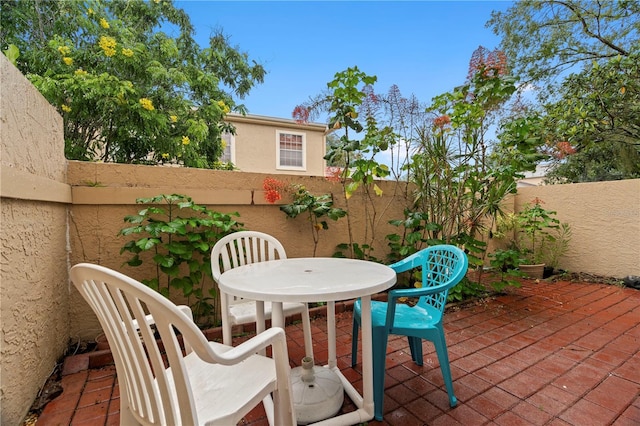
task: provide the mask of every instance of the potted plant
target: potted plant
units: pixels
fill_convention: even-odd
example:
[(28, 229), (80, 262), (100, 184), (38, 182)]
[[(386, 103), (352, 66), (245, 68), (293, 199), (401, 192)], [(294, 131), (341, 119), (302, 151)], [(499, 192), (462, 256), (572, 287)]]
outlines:
[(545, 264), (545, 278), (553, 274), (557, 270), (560, 259), (567, 251), (569, 247), (569, 242), (571, 238), (572, 232), (571, 226), (567, 223), (561, 222), (557, 228), (555, 228), (549, 232), (549, 236), (543, 242), (541, 249), (541, 259)]
[(521, 259), (519, 250), (512, 248), (506, 249), (497, 249), (488, 255), (490, 259), (490, 264), (494, 273), (492, 281), (489, 284), (497, 291), (501, 291), (507, 286), (520, 287), (520, 282), (516, 279), (522, 277), (524, 275), (519, 269)]
[(560, 221), (555, 216), (557, 212), (548, 210), (542, 206), (543, 201), (536, 197), (531, 204), (525, 205), (523, 209), (515, 215), (515, 242), (522, 259), (519, 266), (520, 270), (529, 277), (539, 279), (543, 278), (546, 261), (554, 261), (556, 267), (559, 256), (566, 251), (568, 239), (563, 239), (563, 246), (556, 246), (558, 231), (562, 229)]

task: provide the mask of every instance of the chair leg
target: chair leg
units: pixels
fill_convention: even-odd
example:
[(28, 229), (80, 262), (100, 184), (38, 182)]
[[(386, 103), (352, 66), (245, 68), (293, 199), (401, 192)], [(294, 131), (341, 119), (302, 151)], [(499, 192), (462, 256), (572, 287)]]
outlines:
[(231, 346), (232, 344), (232, 325), (229, 319), (229, 305), (228, 296), (226, 293), (220, 292), (221, 313), (222, 319), (222, 330), (223, 344)]
[(412, 359), (416, 365), (421, 366), (423, 365), (422, 339), (418, 337), (412, 336), (407, 336), (412, 357)]
[(450, 406), (454, 408), (457, 404), (457, 400), (454, 394), (451, 375), (451, 374), (447, 347), (443, 329), (439, 329), (439, 331), (434, 339), (434, 343), (442, 374), (449, 398)]
[(275, 424), (275, 405), (273, 399), (271, 395), (269, 395), (263, 399), (263, 405), (267, 419), (267, 421), (270, 426)]
[(360, 317), (356, 315), (355, 309), (353, 313), (352, 336), (352, 353), (351, 366), (354, 367), (357, 362), (358, 339), (359, 331), (359, 325)]
[[(256, 311), (255, 309), (256, 315), (256, 319), (255, 326), (257, 334), (264, 332), (266, 329), (265, 301), (255, 301)], [(266, 354), (266, 347), (256, 352), (260, 355), (265, 356)]]
[(385, 378), (386, 370), (386, 354), (388, 335), (384, 327), (374, 327), (372, 331), (373, 349), (373, 377), (374, 399), (374, 416), (377, 421), (382, 421), (383, 418)]
[(305, 347), (305, 352), (307, 356), (311, 356), (313, 358), (314, 354), (313, 353), (313, 345), (311, 329), (309, 310), (308, 312), (308, 306), (301, 312), (304, 339)]
[(227, 319), (225, 322), (223, 318), (222, 324), (223, 344), (231, 346), (232, 344), (232, 326)]

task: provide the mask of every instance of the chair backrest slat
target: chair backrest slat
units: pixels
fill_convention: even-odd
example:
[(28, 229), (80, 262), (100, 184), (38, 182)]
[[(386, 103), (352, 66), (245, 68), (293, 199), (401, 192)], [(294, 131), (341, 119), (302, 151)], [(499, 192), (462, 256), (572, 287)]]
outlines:
[[(212, 249), (211, 262), (213, 279), (217, 282), (221, 274), (227, 270), (232, 269), (236, 267), (259, 262), (286, 258), (286, 253), (282, 244), (272, 236), (265, 233), (254, 231), (239, 231), (225, 236), (218, 241)], [(233, 303), (241, 298), (228, 297), (229, 301), (224, 303)]]
[(421, 268), (422, 288), (438, 287), (442, 287), (440, 292), (421, 296), (418, 302), (419, 305), (424, 304), (432, 306), (443, 312), (445, 307), (449, 290), (454, 286), (460, 282), (466, 273), (468, 266), (468, 259), (465, 253), (459, 247), (444, 244), (431, 246), (421, 250), (390, 266), (398, 273), (407, 271), (416, 268)]

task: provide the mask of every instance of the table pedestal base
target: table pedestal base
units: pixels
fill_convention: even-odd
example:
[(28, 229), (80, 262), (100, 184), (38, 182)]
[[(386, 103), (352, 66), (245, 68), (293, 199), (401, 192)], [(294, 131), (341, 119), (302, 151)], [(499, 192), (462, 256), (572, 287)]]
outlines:
[(302, 366), (291, 369), (292, 397), (298, 425), (305, 425), (335, 416), (341, 410), (344, 399), (344, 389), (340, 377), (328, 367), (314, 366), (312, 357), (305, 357), (302, 361)]

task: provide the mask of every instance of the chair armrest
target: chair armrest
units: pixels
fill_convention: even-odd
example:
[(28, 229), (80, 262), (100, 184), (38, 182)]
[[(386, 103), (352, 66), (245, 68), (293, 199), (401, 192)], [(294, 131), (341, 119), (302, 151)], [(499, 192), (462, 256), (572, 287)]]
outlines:
[[(272, 327), (258, 334), (252, 338), (235, 347), (223, 353), (215, 354), (221, 364), (228, 365), (235, 364), (253, 355), (257, 352), (269, 346), (274, 346), (274, 358), (277, 354), (275, 352), (280, 352), (284, 347), (284, 353), (287, 359), (288, 364), (288, 354), (286, 346), (286, 339), (284, 330), (279, 327)], [(276, 348), (280, 345), (280, 349)]]
[(388, 296), (388, 302), (391, 303), (391, 302), (395, 303), (396, 299), (403, 297), (419, 297), (439, 293), (449, 288), (449, 283), (446, 283), (438, 286), (428, 287), (413, 288), (405, 289), (396, 289), (389, 291)]
[(393, 328), (395, 320), (396, 303), (398, 298), (403, 297), (415, 298), (443, 292), (447, 290), (451, 285), (449, 282), (441, 285), (432, 287), (425, 287), (410, 289), (400, 289), (392, 290), (388, 293), (386, 318), (385, 322), (390, 333)]

